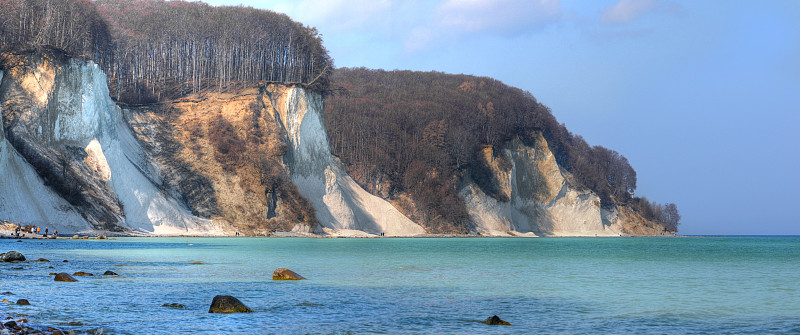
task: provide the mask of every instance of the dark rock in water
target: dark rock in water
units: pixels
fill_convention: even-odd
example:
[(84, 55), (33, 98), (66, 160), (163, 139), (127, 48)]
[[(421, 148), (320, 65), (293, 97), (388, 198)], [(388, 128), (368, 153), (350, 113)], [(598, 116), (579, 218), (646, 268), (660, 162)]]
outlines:
[(8, 291), (1, 293), (0, 294), (5, 295), (14, 295), (12, 292)]
[(44, 258), (40, 258), (35, 261), (39, 262), (50, 262), (50, 260)]
[(30, 302), (28, 300), (24, 299), (20, 299), (15, 303), (18, 305), (30, 305)]
[(273, 273), (273, 280), (298, 280), (307, 279), (302, 276), (288, 269), (284, 268), (277, 268)]
[(3, 325), (8, 328), (13, 328), (17, 327), (17, 323), (14, 321), (10, 321), (3, 323)]
[(73, 276), (93, 276), (93, 274), (92, 273), (82, 272), (84, 271), (81, 271), (73, 273)]
[(165, 303), (161, 306), (163, 307), (167, 307), (177, 309), (185, 309), (185, 306), (181, 304), (177, 303)]
[(64, 333), (62, 331), (58, 330), (54, 330), (51, 335), (64, 335)]
[(248, 313), (253, 311), (236, 298), (232, 296), (224, 295), (218, 295), (213, 298), (209, 311), (209, 313)]
[(118, 274), (112, 271), (108, 270), (103, 273), (104, 276), (118, 276)]
[(25, 256), (20, 253), (16, 251), (9, 251), (9, 252), (2, 254), (2, 256), (0, 259), (4, 262), (21, 262), (26, 260)]
[(488, 325), (498, 325), (511, 326), (511, 324), (501, 319), (498, 316), (494, 315), (493, 316), (488, 318), (481, 322)]
[(54, 281), (73, 282), (77, 282), (78, 280), (74, 278), (67, 273), (65, 273), (61, 272), (63, 273), (57, 273), (55, 276)]
[(66, 262), (64, 263), (68, 262), (68, 260), (64, 260), (61, 262)]

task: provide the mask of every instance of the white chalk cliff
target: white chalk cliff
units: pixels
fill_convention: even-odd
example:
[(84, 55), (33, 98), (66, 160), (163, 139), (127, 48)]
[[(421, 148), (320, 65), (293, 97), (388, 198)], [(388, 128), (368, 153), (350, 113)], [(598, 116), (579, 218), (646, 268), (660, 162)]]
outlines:
[(460, 192), (466, 203), (469, 213), (476, 225), (477, 230), (483, 234), (501, 236), (618, 236), (623, 234), (622, 227), (606, 219), (610, 214), (601, 207), (600, 197), (588, 190), (579, 190), (571, 186), (564, 177), (543, 136), (537, 133), (535, 146), (527, 146), (519, 140), (512, 141), (502, 153), (511, 163), (511, 169), (506, 171), (491, 162), (493, 156), (492, 152), (485, 152), (484, 159), (488, 160), (503, 193), (507, 201), (499, 201), (483, 192), (475, 183), (469, 182), (464, 185)]
[[(15, 76), (5, 75), (0, 86), (4, 131), (0, 133), (0, 164), (2, 175), (0, 182), (0, 217), (13, 222), (40, 226), (67, 233), (112, 230), (146, 234), (219, 234), (211, 221), (193, 216), (174, 199), (164, 195), (157, 187), (159, 177), (121, 117), (120, 110), (110, 98), (104, 73), (93, 62), (71, 59), (66, 64), (45, 58), (35, 60), (37, 66), (14, 68)], [(63, 169), (68, 183), (73, 182), (80, 186), (76, 188), (96, 206), (88, 210), (70, 203), (47, 186), (48, 183), (6, 138), (4, 132), (13, 133), (29, 156), (41, 161), (42, 171), (57, 174), (59, 169)], [(80, 172), (81, 179), (69, 177), (76, 171)]]
[(292, 180), (302, 194), (310, 200), (316, 210), (317, 218), (325, 233), (337, 235), (351, 235), (378, 234), (382, 233), (386, 236), (412, 236), (426, 233), (423, 228), (406, 217), (387, 201), (369, 193), (359, 186), (345, 171), (340, 161), (332, 156), (323, 120), (323, 103), (321, 95), (298, 88), (287, 89), (280, 97), (272, 97), (275, 108), (275, 117), (282, 125), (288, 137), (290, 149), (286, 156), (286, 161)]

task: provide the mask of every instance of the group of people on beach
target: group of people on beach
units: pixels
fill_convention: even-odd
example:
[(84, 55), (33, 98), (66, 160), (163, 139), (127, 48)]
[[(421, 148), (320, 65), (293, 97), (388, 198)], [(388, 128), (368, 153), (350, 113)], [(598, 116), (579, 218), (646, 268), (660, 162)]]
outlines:
[[(17, 226), (15, 230), (15, 234), (17, 238), (21, 237), (25, 237), (25, 232), (30, 233), (40, 234), (41, 236), (41, 228), (38, 226), (29, 226), (24, 228), (20, 226)], [(47, 237), (49, 232), (49, 228), (45, 226), (43, 237)], [(57, 236), (58, 234), (57, 230), (55, 230), (53, 234), (53, 236)]]

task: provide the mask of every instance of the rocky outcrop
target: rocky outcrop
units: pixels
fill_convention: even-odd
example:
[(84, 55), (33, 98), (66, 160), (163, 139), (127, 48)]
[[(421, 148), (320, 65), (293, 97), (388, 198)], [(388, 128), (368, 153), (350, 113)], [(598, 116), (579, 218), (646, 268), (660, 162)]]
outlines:
[(78, 280), (74, 278), (67, 273), (62, 273), (64, 272), (55, 274), (54, 281), (69, 282), (77, 282)]
[(272, 275), (273, 280), (277, 281), (296, 280), (300, 280), (307, 279), (302, 276), (296, 273), (295, 272), (285, 268), (277, 268), (273, 273), (273, 277)]
[(510, 326), (512, 325), (508, 322), (501, 319), (496, 315), (492, 315), (494, 316), (488, 318), (481, 322), (488, 325), (499, 325)]
[(235, 297), (227, 295), (218, 295), (213, 298), (209, 311), (209, 313), (247, 313), (254, 312)]
[(0, 255), (0, 260), (2, 260), (2, 262), (24, 262), (26, 259), (24, 255), (16, 251), (9, 251)]

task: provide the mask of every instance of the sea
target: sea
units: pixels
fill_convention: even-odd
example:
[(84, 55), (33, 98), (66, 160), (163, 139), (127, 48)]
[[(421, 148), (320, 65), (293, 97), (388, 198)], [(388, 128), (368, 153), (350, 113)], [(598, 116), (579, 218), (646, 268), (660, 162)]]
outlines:
[[(14, 250), (23, 253), (29, 262), (12, 264), (0, 263), (0, 300), (28, 299), (32, 305), (0, 304), (0, 314), (27, 318), (29, 323), (92, 334), (632, 334), (800, 334), (800, 236), (739, 236), (729, 237), (543, 238), (372, 238), (368, 239), (290, 238), (149, 238), (120, 237), (107, 240), (0, 240), (0, 252)], [(222, 315), (207, 313), (215, 295), (233, 295), (255, 312)], [(272, 281), (272, 272), (277, 268), (289, 268), (308, 279), (300, 281)], [(77, 277), (78, 283), (54, 282), (51, 272), (92, 272), (92, 277)], [(479, 322), (496, 314), (512, 326), (490, 326)], [(167, 302), (184, 305), (183, 310), (161, 306)], [(102, 276), (109, 269), (119, 276)], [(43, 257), (51, 262), (32, 262)]]

